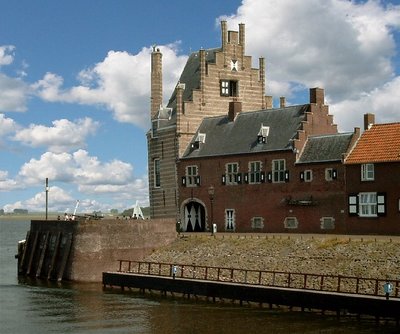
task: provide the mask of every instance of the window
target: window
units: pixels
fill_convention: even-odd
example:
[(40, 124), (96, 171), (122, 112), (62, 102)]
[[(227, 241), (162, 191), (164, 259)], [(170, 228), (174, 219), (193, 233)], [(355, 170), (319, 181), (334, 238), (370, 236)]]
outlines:
[(320, 219), (321, 223), (321, 229), (324, 230), (331, 230), (335, 228), (335, 219), (332, 217), (323, 217)]
[(377, 216), (377, 194), (375, 193), (360, 193), (359, 196), (359, 215), (363, 217), (373, 217)]
[(337, 170), (332, 168), (326, 168), (325, 171), (325, 180), (327, 181), (331, 181), (337, 179)]
[(284, 221), (284, 227), (288, 229), (294, 229), (298, 228), (298, 221), (296, 217), (286, 217)]
[(304, 178), (305, 182), (311, 182), (312, 180), (312, 170), (306, 170), (304, 174)]
[(249, 183), (251, 184), (260, 183), (261, 179), (261, 162), (259, 161), (249, 162)]
[(221, 80), (220, 83), (220, 95), (223, 96), (238, 96), (237, 91), (237, 81), (227, 80)]
[(154, 173), (154, 186), (155, 188), (159, 188), (161, 184), (160, 175), (160, 159), (154, 159), (153, 163)]
[(272, 163), (272, 174), (273, 180), (271, 180), (275, 183), (280, 182), (284, 182), (286, 181), (285, 168), (286, 168), (284, 159), (280, 159), (278, 160), (273, 160)]
[(237, 179), (238, 167), (238, 163), (229, 163), (227, 164), (226, 165), (226, 179), (225, 184), (230, 185), (237, 185)]
[(264, 225), (264, 218), (262, 217), (253, 217), (251, 220), (251, 225), (252, 229), (263, 229)]
[(361, 167), (361, 180), (364, 181), (373, 181), (374, 179), (374, 164), (362, 164)]
[(380, 192), (379, 193), (373, 192), (363, 192), (356, 194), (358, 193), (349, 194), (348, 201), (348, 211), (350, 216), (371, 217), (386, 216), (386, 193)]
[(234, 231), (235, 229), (235, 211), (232, 209), (227, 209), (225, 212), (225, 225), (226, 231)]
[(189, 187), (193, 187), (199, 185), (199, 181), (198, 170), (197, 166), (193, 165), (194, 166), (187, 166), (186, 169), (186, 186)]
[(267, 142), (267, 138), (269, 134), (269, 126), (265, 126), (262, 124), (257, 136), (257, 140), (258, 144), (265, 144)]

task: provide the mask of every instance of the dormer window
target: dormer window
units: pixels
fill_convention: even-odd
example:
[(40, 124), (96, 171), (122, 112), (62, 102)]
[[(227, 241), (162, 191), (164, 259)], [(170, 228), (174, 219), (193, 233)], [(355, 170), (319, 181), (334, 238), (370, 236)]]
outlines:
[(257, 136), (257, 140), (259, 144), (265, 144), (267, 142), (267, 138), (269, 134), (269, 126), (265, 126), (262, 124)]
[(200, 148), (200, 144), (205, 144), (206, 134), (202, 133), (198, 133), (198, 134), (194, 142), (194, 143), (191, 144), (191, 148), (194, 149), (198, 149)]

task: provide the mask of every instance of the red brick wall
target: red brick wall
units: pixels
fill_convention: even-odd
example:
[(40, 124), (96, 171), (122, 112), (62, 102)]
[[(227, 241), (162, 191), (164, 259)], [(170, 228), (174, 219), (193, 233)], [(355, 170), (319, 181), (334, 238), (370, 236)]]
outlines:
[(385, 234), (400, 235), (400, 214), (399, 209), (400, 187), (400, 162), (393, 162), (391, 163), (384, 163), (374, 164), (375, 177), (375, 181), (361, 181), (361, 165), (346, 165), (346, 203), (349, 194), (355, 194), (361, 192), (381, 192), (386, 193), (386, 216), (378, 217), (369, 217), (349, 216), (346, 204), (346, 211), (347, 229), (350, 233), (365, 234)]
[[(213, 204), (213, 215), (219, 231), (225, 231), (225, 209), (234, 209), (236, 216), (236, 232), (290, 232), (319, 233), (323, 232), (332, 233), (341, 233), (345, 231), (344, 220), (345, 216), (344, 185), (344, 167), (339, 163), (307, 165), (295, 165), (295, 154), (289, 151), (256, 155), (249, 155), (183, 160), (178, 165), (178, 181), (185, 175), (185, 168), (189, 165), (198, 165), (202, 185), (195, 187), (185, 187), (180, 183), (179, 191), (180, 195), (179, 204), (181, 211), (181, 219), (183, 219), (183, 204), (192, 198), (197, 202), (205, 203), (208, 224), (210, 228), (211, 205), (208, 193), (209, 186), (213, 185), (215, 189)], [(239, 162), (239, 172), (244, 173), (248, 172), (248, 162), (253, 161), (262, 161), (262, 171), (269, 173), (272, 169), (272, 159), (286, 159), (286, 168), (289, 172), (289, 182), (283, 183), (272, 183), (248, 184), (244, 183), (237, 185), (222, 185), (222, 176), (225, 172), (225, 163)], [(321, 217), (334, 217), (336, 227), (332, 230), (321, 230)], [(285, 217), (296, 217), (299, 223), (297, 229), (284, 229), (284, 223)], [(327, 167), (337, 169), (338, 179), (329, 182), (325, 180), (325, 171)], [(251, 229), (251, 219), (256, 216), (264, 218), (264, 229)], [(305, 182), (300, 180), (300, 173), (306, 169), (311, 169), (313, 173), (313, 182)], [(307, 200), (312, 197), (314, 205), (291, 205), (286, 202), (290, 199), (294, 201)]]

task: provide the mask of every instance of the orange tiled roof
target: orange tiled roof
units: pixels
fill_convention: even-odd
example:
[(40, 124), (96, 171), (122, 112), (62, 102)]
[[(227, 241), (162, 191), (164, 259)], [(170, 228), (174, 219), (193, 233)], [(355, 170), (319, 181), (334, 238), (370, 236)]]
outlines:
[(353, 149), (345, 160), (345, 164), (368, 163), (389, 162), (400, 161), (400, 121), (399, 123), (377, 124), (372, 125), (370, 129), (366, 130), (361, 136)]

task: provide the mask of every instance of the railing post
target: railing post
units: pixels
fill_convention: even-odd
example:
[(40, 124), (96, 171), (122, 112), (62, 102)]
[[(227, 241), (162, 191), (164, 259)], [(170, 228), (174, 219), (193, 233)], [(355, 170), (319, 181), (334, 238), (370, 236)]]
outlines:
[(320, 290), (323, 290), (324, 276), (325, 275), (321, 275), (320, 288)]
[(208, 268), (206, 265), (205, 270), (205, 280), (208, 280)]
[(148, 273), (150, 276), (150, 268), (151, 264), (152, 263), (148, 262)]
[(119, 260), (119, 272), (123, 271), (122, 270), (122, 261), (124, 260)]
[(304, 282), (303, 289), (306, 289), (307, 287), (307, 276), (309, 275), (305, 274), (304, 275)]
[(377, 278), (375, 281), (375, 295), (378, 295), (379, 291), (379, 286), (378, 288), (379, 282), (379, 281)]
[(291, 274), (289, 271), (288, 276), (288, 288), (292, 287), (291, 286)]
[(341, 276), (339, 275), (338, 275), (338, 279), (337, 292), (340, 292)]
[(259, 271), (258, 284), (261, 285), (261, 281), (262, 271)]
[(359, 279), (357, 276), (356, 283), (356, 294), (358, 294), (359, 290)]
[(246, 269), (245, 272), (245, 277), (244, 281), (246, 281), (243, 283), (247, 283), (247, 275), (248, 271)]
[(220, 267), (218, 267), (217, 276), (217, 281), (221, 280), (220, 279)]

